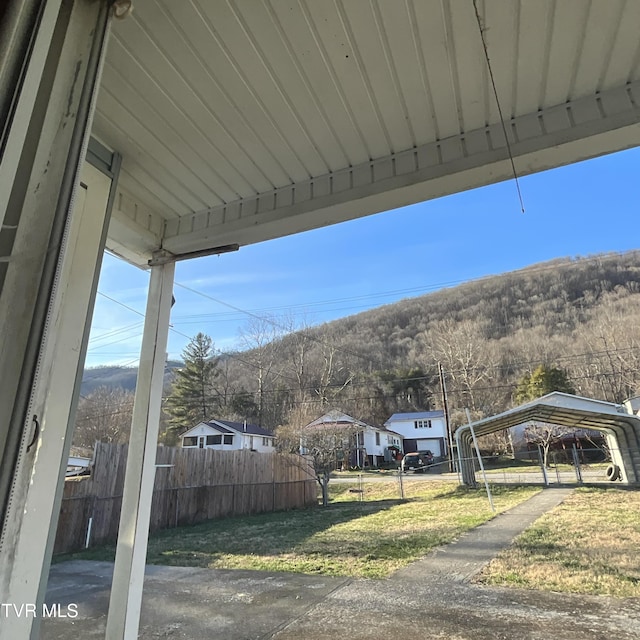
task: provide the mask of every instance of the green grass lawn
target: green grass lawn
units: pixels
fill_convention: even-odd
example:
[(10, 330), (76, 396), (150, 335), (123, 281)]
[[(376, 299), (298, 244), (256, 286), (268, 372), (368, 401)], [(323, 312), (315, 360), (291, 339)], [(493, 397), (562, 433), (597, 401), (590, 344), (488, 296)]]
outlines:
[(626, 597), (640, 597), (640, 490), (579, 488), (559, 506), (539, 519), (516, 539), (511, 547), (498, 555), (477, 579), (484, 583), (533, 589)]
[[(339, 484), (330, 485), (332, 502), (328, 507), (224, 519), (165, 531), (150, 537), (147, 562), (155, 564), (215, 568), (229, 568), (298, 572), (302, 573), (379, 578), (423, 556), (436, 546), (450, 542), (466, 531), (488, 520), (493, 516), (483, 491), (459, 488), (455, 483), (430, 481), (405, 483), (405, 501), (399, 501), (397, 481), (364, 484), (364, 501), (359, 501), (359, 495), (348, 491), (357, 485)], [(538, 487), (495, 487), (494, 501), (499, 513), (535, 495)], [(113, 549), (104, 548), (73, 554), (76, 559), (113, 559)]]

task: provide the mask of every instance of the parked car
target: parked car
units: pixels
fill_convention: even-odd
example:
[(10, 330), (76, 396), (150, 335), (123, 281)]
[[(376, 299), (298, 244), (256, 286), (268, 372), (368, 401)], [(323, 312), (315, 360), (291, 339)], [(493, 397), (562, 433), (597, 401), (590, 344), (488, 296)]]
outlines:
[(433, 455), (431, 451), (428, 450), (422, 451), (407, 453), (402, 460), (401, 469), (403, 473), (407, 473), (411, 471), (418, 473), (424, 472), (425, 469), (433, 463)]

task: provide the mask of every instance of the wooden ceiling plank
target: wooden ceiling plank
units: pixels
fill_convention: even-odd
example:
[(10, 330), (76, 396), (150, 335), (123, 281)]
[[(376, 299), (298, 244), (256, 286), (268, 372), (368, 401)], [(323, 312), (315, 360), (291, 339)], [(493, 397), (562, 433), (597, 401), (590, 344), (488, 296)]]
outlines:
[(442, 139), (460, 133), (460, 124), (457, 114), (457, 107), (449, 63), (449, 46), (444, 25), (444, 18), (441, 3), (434, 0), (426, 2), (416, 2), (415, 7), (415, 14), (417, 19), (420, 41), (424, 48), (424, 56), (426, 63), (426, 72), (432, 94), (438, 138)]
[[(207, 120), (197, 116), (206, 116), (206, 111), (198, 109), (200, 105), (196, 102), (192, 110), (183, 99), (179, 105), (180, 95), (170, 96), (144, 69), (136, 59), (129, 55), (120, 42), (114, 38), (109, 46), (109, 57), (105, 66), (103, 81), (107, 87), (116, 82), (119, 86), (113, 90), (118, 92), (124, 89), (138, 93), (146, 106), (140, 112), (144, 113), (151, 108), (166, 124), (156, 129), (159, 136), (169, 128), (182, 139), (184, 143), (200, 161), (194, 162), (193, 171), (200, 170), (223, 200), (230, 200), (248, 193), (254, 193), (256, 188), (236, 166), (230, 152), (223, 155), (212, 141)], [(265, 189), (272, 183), (263, 177)]]
[[(290, 177), (280, 167), (273, 154), (261, 151), (250, 131), (242, 129), (243, 141), (238, 140), (224, 127), (222, 119), (237, 114), (237, 110), (226, 102), (223, 96), (216, 93), (214, 85), (194, 60), (185, 59), (181, 62), (175, 61), (169, 62), (153, 40), (149, 38), (146, 32), (131, 21), (125, 20), (118, 28), (116, 38), (120, 40), (128, 54), (132, 56), (157, 85), (162, 87), (180, 109), (201, 128), (205, 130), (212, 146), (228, 157), (225, 163), (238, 168), (251, 185), (251, 192), (272, 188), (274, 178), (286, 182)], [(179, 39), (174, 32), (172, 37), (166, 36), (165, 40), (175, 41)], [(194, 91), (193, 82), (197, 82), (198, 92)]]
[[(271, 187), (285, 184), (306, 174), (299, 162), (255, 98), (255, 92), (248, 84), (226, 48), (219, 32), (225, 31), (233, 20), (221, 11), (214, 32), (210, 22), (197, 12), (192, 2), (178, 3), (158, 4), (164, 11), (155, 10), (144, 15), (153, 33), (156, 46), (167, 51), (182, 80), (188, 87), (187, 98), (193, 97), (199, 101), (201, 110), (206, 110), (212, 138), (223, 152), (230, 154), (230, 159), (247, 172), (261, 178), (260, 184), (267, 180)], [(153, 68), (154, 60), (147, 57), (146, 64)], [(263, 190), (262, 185), (255, 190)]]
[(471, 131), (487, 125), (486, 103), (486, 95), (489, 90), (493, 98), (493, 94), (488, 85), (489, 80), (482, 41), (474, 9), (472, 3), (451, 3), (451, 16), (452, 36), (455, 40), (455, 65), (463, 127), (463, 131)]
[(436, 136), (434, 120), (433, 106), (427, 91), (425, 62), (422, 50), (422, 43), (418, 41), (418, 33), (412, 20), (414, 9), (412, 2), (397, 4), (380, 1), (377, 4), (389, 44), (387, 55), (395, 78), (396, 90), (401, 98), (405, 116), (410, 123), (411, 144), (407, 148), (424, 144)]
[[(184, 174), (185, 184), (192, 183), (193, 193), (198, 195), (203, 201), (210, 204), (214, 201), (221, 203), (236, 199), (240, 195), (223, 181), (219, 175), (213, 171), (205, 160), (199, 156), (181, 134), (176, 131), (171, 123), (160, 116), (153, 105), (146, 101), (142, 92), (137, 91), (123, 80), (122, 75), (109, 65), (105, 65), (103, 75), (109, 88), (105, 90), (105, 104), (114, 99), (127, 110), (128, 118), (119, 118), (116, 112), (108, 111), (109, 117), (117, 120), (119, 125), (131, 130), (132, 125), (125, 123), (130, 119), (136, 119), (136, 126), (144, 129), (146, 133), (142, 137), (138, 137), (138, 142), (149, 152), (159, 157), (173, 168), (178, 165), (180, 174)], [(159, 138), (154, 132), (163, 132)], [(144, 143), (144, 139), (149, 139), (149, 143)]]
[(600, 79), (599, 84), (600, 89), (604, 91), (637, 80), (640, 73), (640, 39), (639, 35), (640, 15), (640, 3), (635, 0), (627, 0), (623, 5), (617, 30), (614, 36), (609, 61)]
[[(236, 4), (232, 1), (216, 3), (193, 0), (199, 12), (199, 17), (187, 32), (191, 33), (194, 28), (201, 28), (203, 22), (209, 34), (209, 49), (211, 53), (208, 58), (210, 72), (235, 105), (236, 115), (229, 114), (224, 121), (234, 122), (240, 118), (260, 136), (267, 149), (273, 150), (273, 154), (288, 174), (291, 182), (307, 179), (315, 172), (321, 171), (324, 164), (312, 146), (303, 142), (306, 138), (305, 130), (285, 99), (273, 75), (273, 69), (268, 58), (257, 45), (254, 37)], [(265, 32), (264, 36), (278, 41), (277, 34), (270, 23), (261, 25)], [(181, 21), (182, 7), (175, 3), (169, 3), (173, 16)]]
[(552, 0), (538, 0), (534, 3), (522, 1), (518, 31), (518, 52), (516, 101), (514, 115), (519, 116), (536, 111), (542, 107), (539, 102), (541, 93), (541, 84), (545, 75), (545, 40), (544, 35), (552, 23), (552, 12), (553, 4)]
[[(155, 136), (113, 95), (106, 89), (101, 96), (100, 114), (104, 117), (108, 114), (109, 119), (116, 123), (121, 135), (118, 147), (122, 152), (123, 158), (144, 158), (144, 163), (154, 167), (154, 173), (163, 176), (162, 181), (168, 187), (192, 210), (199, 210), (207, 206), (207, 200), (202, 192), (205, 185), (193, 175), (190, 169), (177, 159), (170, 148)], [(213, 194), (208, 193), (209, 197), (214, 198)]]
[[(344, 2), (345, 9), (357, 49), (357, 55), (362, 64), (361, 69), (371, 102), (386, 136), (390, 153), (414, 147), (415, 138), (390, 48), (389, 34), (386, 28), (396, 22), (396, 16), (404, 11), (402, 5), (397, 5), (392, 18), (384, 21), (379, 2), (374, 0), (365, 7), (358, 3)], [(409, 37), (409, 32), (405, 32), (404, 38)]]
[[(348, 108), (348, 104), (326, 50), (312, 19), (303, 2), (293, 6), (285, 0), (272, 3), (274, 11), (286, 36), (301, 72), (306, 78), (319, 109), (333, 130), (333, 134), (346, 158), (346, 165), (358, 164), (369, 159), (369, 153), (363, 137), (355, 123), (355, 114)], [(332, 165), (331, 169), (335, 171), (340, 167)]]
[[(258, 3), (251, 1), (243, 12), (244, 19), (258, 47), (263, 51), (269, 51), (269, 64), (274, 81), (306, 137), (306, 143), (303, 139), (298, 153), (306, 153), (304, 145), (311, 145), (316, 152), (322, 165), (311, 167), (310, 173), (316, 174), (343, 167), (348, 162), (345, 148), (323, 106), (323, 95), (316, 90), (315, 83), (305, 71), (302, 60), (305, 54), (312, 48), (309, 43), (314, 41), (308, 31), (303, 29), (306, 47), (301, 56), (291, 43), (290, 33), (284, 26), (280, 15), (270, 3)], [(298, 8), (295, 17), (298, 27), (292, 31), (297, 32), (304, 20)], [(285, 15), (290, 15), (292, 11), (284, 11)], [(246, 3), (238, 4), (243, 8)], [(295, 140), (289, 143), (295, 146)], [(264, 27), (268, 22), (269, 28)]]
[(610, 59), (610, 51), (620, 18), (619, 4), (621, 0), (609, 0), (605, 3), (596, 1), (591, 3), (588, 18), (583, 36), (582, 54), (579, 61), (575, 81), (569, 99), (574, 100), (601, 90), (600, 83)]
[(349, 32), (349, 25), (345, 18), (342, 2), (337, 0), (337, 4), (311, 1), (304, 4), (317, 32), (347, 106), (355, 121), (363, 139), (367, 141), (368, 160), (378, 157), (383, 157), (389, 153), (387, 137), (370, 98), (366, 83), (361, 74), (358, 58), (357, 46)]

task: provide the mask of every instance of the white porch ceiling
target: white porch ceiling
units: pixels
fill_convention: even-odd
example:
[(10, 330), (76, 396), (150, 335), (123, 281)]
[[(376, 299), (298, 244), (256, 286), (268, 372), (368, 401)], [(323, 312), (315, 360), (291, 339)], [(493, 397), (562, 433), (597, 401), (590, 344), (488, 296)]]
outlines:
[[(159, 246), (178, 254), (234, 243), (242, 245), (350, 219), (505, 179), (512, 174), (503, 132), (488, 73), (472, 0), (136, 0), (132, 17), (114, 22), (93, 131), (101, 142), (124, 156), (109, 246), (142, 265)], [(518, 173), (522, 175), (640, 144), (640, 3), (636, 0), (478, 0), (488, 51)]]

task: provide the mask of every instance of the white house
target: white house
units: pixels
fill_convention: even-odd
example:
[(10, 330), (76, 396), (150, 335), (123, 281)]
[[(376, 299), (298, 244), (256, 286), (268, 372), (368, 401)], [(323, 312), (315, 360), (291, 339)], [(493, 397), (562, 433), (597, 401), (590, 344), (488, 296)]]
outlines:
[(403, 453), (418, 451), (430, 450), (435, 457), (442, 457), (447, 455), (448, 445), (448, 438), (443, 410), (409, 413), (395, 413), (384, 423), (388, 429), (401, 435), (403, 439)]
[(366, 462), (371, 466), (376, 467), (386, 460), (395, 459), (392, 452), (401, 450), (402, 444), (402, 439), (400, 435), (384, 427), (377, 427), (356, 419), (337, 410), (332, 410), (307, 425), (304, 429), (319, 428), (326, 427), (343, 428), (355, 431), (351, 464), (358, 466), (364, 466)]
[(180, 435), (183, 448), (204, 448), (220, 450), (232, 450), (247, 449), (265, 453), (271, 453), (275, 451), (275, 435), (259, 426), (240, 422), (235, 422), (224, 420), (211, 420), (199, 424)]

